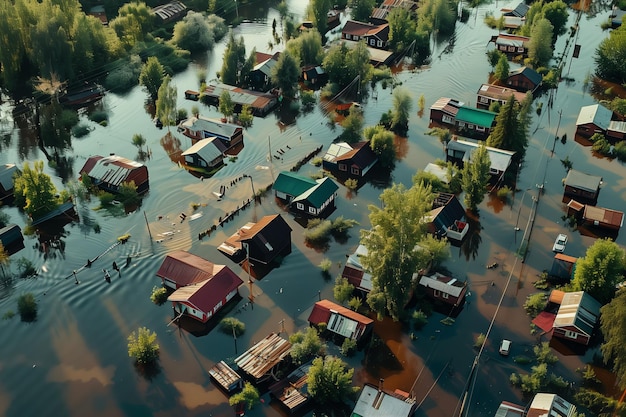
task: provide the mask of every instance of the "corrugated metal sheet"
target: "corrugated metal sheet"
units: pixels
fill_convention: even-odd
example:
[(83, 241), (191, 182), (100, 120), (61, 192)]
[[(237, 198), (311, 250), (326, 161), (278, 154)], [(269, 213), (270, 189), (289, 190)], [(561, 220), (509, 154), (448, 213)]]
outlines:
[(270, 370), (284, 359), (291, 352), (291, 343), (287, 340), (274, 333), (271, 333), (237, 358), (234, 360), (240, 370), (258, 380), (264, 377)]
[[(80, 172), (86, 172), (89, 177), (99, 180), (114, 186), (118, 186), (129, 179), (134, 171), (144, 168), (143, 164), (128, 159), (117, 155), (111, 155), (106, 157), (96, 156), (90, 157), (88, 161)], [(135, 180), (136, 185), (139, 187), (141, 183), (147, 181), (147, 168), (145, 174)]]
[(176, 251), (167, 255), (156, 275), (162, 278), (175, 282), (178, 287), (189, 285), (189, 284), (201, 282), (211, 278), (224, 268), (224, 265), (216, 265), (205, 259), (185, 251)]

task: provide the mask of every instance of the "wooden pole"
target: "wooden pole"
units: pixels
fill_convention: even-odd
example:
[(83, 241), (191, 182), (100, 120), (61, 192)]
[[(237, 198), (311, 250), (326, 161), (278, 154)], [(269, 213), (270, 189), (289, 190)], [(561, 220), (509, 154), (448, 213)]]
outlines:
[(153, 240), (151, 233), (151, 232), (145, 211), (144, 209), (144, 212), (143, 212), (145, 220), (149, 234), (151, 241)]

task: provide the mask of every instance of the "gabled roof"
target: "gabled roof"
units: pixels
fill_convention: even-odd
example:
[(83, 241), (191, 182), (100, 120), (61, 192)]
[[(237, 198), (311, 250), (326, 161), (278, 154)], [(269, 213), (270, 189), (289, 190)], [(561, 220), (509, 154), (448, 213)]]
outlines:
[(529, 10), (529, 6), (524, 2), (520, 2), (515, 8), (516, 9), (509, 10), (511, 9), (502, 9), (504, 17), (505, 16), (509, 16), (524, 17), (528, 11)]
[(458, 111), (456, 117), (456, 122), (460, 121), (471, 124), (487, 128), (491, 128), (495, 120), (497, 114), (493, 112), (486, 110), (478, 109), (467, 106), (461, 106)]
[(570, 168), (564, 182), (565, 186), (567, 186), (579, 189), (590, 192), (596, 192), (599, 188), (602, 181), (602, 177), (588, 174)]
[(305, 200), (307, 200), (313, 207), (320, 208), (323, 203), (327, 201), (329, 197), (333, 195), (339, 188), (335, 182), (328, 177), (317, 179), (315, 185), (294, 199), (294, 202)]
[(592, 334), (600, 313), (601, 304), (588, 294), (582, 291), (570, 292), (565, 293), (554, 322), (554, 327), (564, 327), (573, 326), (588, 336)]
[(180, 123), (180, 126), (191, 130), (207, 132), (209, 136), (214, 136), (226, 139), (229, 139), (238, 132), (242, 130), (242, 127), (232, 124), (224, 123), (219, 120), (200, 116), (196, 117), (192, 116)]
[(442, 111), (455, 117), (460, 107), (465, 105), (464, 103), (459, 101), (455, 99), (444, 97), (440, 97), (432, 106), (431, 104), (430, 110), (437, 110)]
[[(507, 169), (515, 152), (487, 146), (486, 148), (488, 152), (491, 164), (490, 167), (495, 170), (503, 172)], [(448, 149), (458, 150), (466, 152), (463, 158), (464, 161), (471, 161), (473, 152), (480, 146), (479, 143), (457, 139), (453, 139), (446, 145)]]
[(168, 297), (168, 301), (175, 302), (185, 302), (194, 306), (199, 310), (205, 312), (211, 311), (218, 303), (224, 299), (226, 295), (237, 289), (243, 283), (242, 279), (226, 266), (221, 266), (221, 269), (214, 275), (203, 281), (184, 286), (179, 288)]
[(343, 33), (359, 36), (359, 37), (377, 35), (381, 31), (389, 27), (389, 24), (387, 23), (379, 25), (374, 25), (370, 23), (366, 23), (353, 20), (348, 20), (343, 27), (342, 32)]
[(501, 45), (517, 47), (522, 47), (526, 45), (530, 41), (529, 37), (501, 33), (491, 39), (498, 45)]
[(273, 185), (273, 190), (284, 193), (291, 196), (298, 196), (317, 185), (316, 181), (309, 177), (304, 176), (288, 171), (281, 171), (277, 177)]
[(609, 126), (613, 113), (612, 111), (603, 106), (598, 104), (581, 107), (576, 123), (577, 126), (589, 123), (592, 123), (597, 126), (603, 130), (606, 130)]
[(19, 170), (15, 164), (2, 164), (0, 167), (0, 184), (5, 191), (13, 190), (14, 184), (13, 175)]
[(622, 133), (626, 133), (626, 121), (619, 121), (611, 120), (608, 129), (610, 131)]
[(191, 284), (198, 283), (207, 280), (220, 273), (224, 268), (229, 269), (224, 265), (217, 265), (203, 258), (183, 250), (179, 250), (168, 254), (164, 260), (156, 274), (158, 277), (170, 280), (174, 282), (179, 286), (185, 286)]
[(219, 98), (224, 91), (228, 91), (234, 104), (248, 105), (256, 109), (266, 109), (274, 103), (276, 98), (273, 94), (266, 93), (245, 89), (239, 87), (221, 83), (218, 83), (206, 85), (205, 94), (219, 99)]
[(555, 394), (543, 393), (536, 393), (529, 407), (526, 417), (571, 417), (576, 409), (576, 407), (567, 401)]
[(520, 102), (524, 100), (526, 96), (526, 94), (513, 89), (501, 86), (490, 84), (482, 84), (477, 93), (479, 96), (483, 96), (497, 100), (504, 101), (508, 101), (512, 95), (516, 101)]
[(334, 313), (338, 314), (343, 317), (354, 321), (364, 326), (369, 325), (373, 323), (373, 319), (372, 319), (340, 305), (325, 299), (315, 303), (314, 307), (309, 316), (308, 321), (313, 324), (328, 323), (331, 316)]
[(184, 156), (195, 154), (197, 154), (203, 159), (208, 162), (220, 157), (227, 150), (225, 145), (216, 137), (212, 137), (208, 138), (202, 139), (192, 146), (183, 152), (181, 155)]
[[(132, 172), (145, 167), (143, 164), (117, 155), (111, 155), (107, 156), (93, 156), (88, 159), (83, 167), (80, 171), (81, 174), (85, 172), (88, 176), (105, 182), (114, 186), (118, 186), (127, 181)], [(143, 179), (147, 181), (147, 168), (146, 175)], [(136, 181), (136, 186), (140, 185), (139, 181)]]
[(262, 238), (265, 233), (270, 237), (276, 238), (277, 236), (273, 234), (275, 226), (279, 223), (284, 223), (290, 231), (291, 229), (286, 223), (280, 214), (273, 215), (269, 215), (265, 216), (248, 228), (241, 228), (239, 231), (239, 237), (238, 242), (247, 241), (259, 236)]
[(337, 143), (331, 143), (331, 144), (323, 157), (323, 159), (329, 162), (333, 162), (339, 157), (353, 150), (352, 146), (346, 142), (339, 142)]
[(494, 417), (524, 417), (525, 407), (505, 401), (502, 401)]
[(524, 66), (514, 70), (509, 71), (509, 77), (518, 75), (522, 75), (529, 79), (533, 84), (537, 85), (541, 84), (542, 80), (542, 76), (532, 68)]
[(426, 167), (424, 168), (424, 172), (431, 174), (435, 176), (441, 181), (446, 184), (450, 183), (449, 182), (448, 177), (448, 172), (447, 168), (442, 167), (434, 163), (428, 163)]
[(280, 56), (280, 52), (276, 52), (275, 54), (264, 60), (258, 63), (253, 67), (253, 71), (260, 71), (265, 75), (269, 77), (271, 74), (272, 70), (276, 65)]
[(465, 218), (465, 210), (458, 199), (454, 194), (444, 193), (439, 193), (436, 197), (433, 203), (433, 209), (424, 216), (428, 221), (440, 223), (446, 228), (447, 228), (454, 224), (455, 220), (460, 220)]
[[(369, 53), (370, 61), (374, 66), (381, 64), (388, 63), (388, 62), (393, 54), (393, 52), (382, 49), (376, 48), (371, 47), (366, 44), (366, 48)], [(354, 49), (360, 42), (349, 40), (342, 39), (341, 41), (346, 47), (350, 49)]]
[(454, 297), (459, 297), (467, 283), (459, 281), (455, 278), (449, 277), (439, 273), (435, 273), (431, 276), (422, 276), (420, 279), (419, 284), (426, 287), (446, 293)]
[(364, 141), (350, 145), (352, 146), (352, 150), (348, 152), (344, 153), (336, 158), (335, 157), (335, 161), (352, 160), (352, 163), (362, 168), (369, 166), (378, 159), (376, 155), (371, 148), (369, 141)]
[(593, 206), (586, 204), (584, 210), (583, 215), (583, 219), (590, 222), (594, 222), (594, 224), (601, 223), (605, 226), (611, 226), (616, 228), (620, 228), (623, 224), (624, 214), (623, 212), (605, 208), (601, 207)]
[(398, 391), (394, 392), (390, 392), (378, 389), (374, 386), (369, 384), (365, 384), (360, 394), (351, 416), (370, 417), (408, 417), (413, 415), (417, 406), (415, 400), (411, 398), (406, 394)]
[(274, 333), (270, 333), (269, 335), (257, 343), (241, 355), (235, 359), (235, 363), (238, 365), (239, 369), (245, 372), (249, 375), (258, 380), (265, 376), (272, 368), (283, 360), (291, 352), (291, 343)]

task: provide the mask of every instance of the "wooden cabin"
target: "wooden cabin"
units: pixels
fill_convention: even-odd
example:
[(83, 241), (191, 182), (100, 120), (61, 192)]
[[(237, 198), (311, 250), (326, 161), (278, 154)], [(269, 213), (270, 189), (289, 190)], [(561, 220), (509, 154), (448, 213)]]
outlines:
[(609, 209), (590, 205), (585, 205), (583, 212), (582, 220), (585, 224), (612, 230), (619, 230), (622, 226), (624, 217), (624, 213), (619, 211)]
[(430, 108), (430, 122), (436, 122), (442, 124), (453, 126), (455, 125), (456, 116), (460, 107), (464, 106), (464, 103), (452, 98), (441, 97)]
[(573, 277), (575, 270), (575, 266), (578, 258), (566, 255), (562, 253), (556, 253), (554, 257), (552, 266), (550, 270), (549, 277), (554, 280), (564, 282), (569, 282)]
[(568, 292), (564, 294), (553, 325), (553, 337), (559, 338), (581, 344), (588, 345), (599, 319), (601, 304), (588, 294), (582, 291), (577, 292)]
[[(455, 163), (460, 168), (464, 167), (465, 162), (470, 161), (474, 152), (480, 145), (480, 143), (473, 141), (454, 138), (445, 145), (446, 155), (446, 161)], [(490, 173), (493, 181), (500, 179), (509, 168), (515, 152), (487, 146), (486, 148), (490, 159)]]
[(612, 118), (613, 112), (607, 108), (599, 104), (590, 105), (581, 107), (576, 123), (576, 134), (585, 137), (591, 137), (594, 133), (606, 134), (608, 128)]
[(243, 381), (240, 375), (236, 372), (227, 364), (223, 361), (219, 361), (209, 370), (209, 374), (216, 383), (229, 394), (233, 393), (243, 388)]
[(513, 97), (518, 102), (522, 102), (525, 98), (525, 93), (520, 92), (509, 88), (491, 84), (482, 84), (477, 93), (477, 108), (485, 109), (489, 109), (490, 105), (495, 102), (499, 103), (503, 105)]
[(281, 171), (273, 185), (276, 197), (286, 203), (291, 210), (298, 214), (314, 217), (325, 217), (335, 209), (335, 201), (336, 193), (339, 188), (332, 179), (326, 177), (316, 180), (309, 177), (302, 176), (289, 171)]
[(219, 120), (200, 116), (197, 117), (193, 116), (181, 122), (178, 126), (178, 131), (195, 141), (211, 138), (215, 137), (221, 141), (225, 147), (225, 153), (243, 142), (243, 127), (223, 122)]
[(602, 182), (602, 177), (588, 174), (572, 169), (570, 169), (564, 181), (564, 196), (573, 198), (580, 201), (592, 202), (594, 205), (597, 200)]
[(126, 183), (134, 182), (139, 194), (147, 192), (149, 188), (149, 179), (147, 167), (143, 164), (117, 155), (112, 154), (108, 156), (93, 156), (89, 157), (79, 172), (81, 174), (86, 174), (94, 185), (103, 190), (115, 194), (119, 193), (121, 186)]
[(350, 41), (359, 41), (364, 40), (367, 45), (373, 48), (382, 49), (387, 49), (387, 45), (389, 38), (389, 24), (385, 23), (378, 25), (351, 20), (348, 20), (343, 27), (341, 35), (341, 38)]
[(221, 95), (226, 91), (230, 94), (231, 99), (235, 105), (235, 111), (239, 112), (244, 105), (248, 105), (252, 112), (258, 116), (264, 116), (271, 111), (278, 102), (278, 98), (275, 94), (266, 93), (250, 90), (217, 82), (217, 83), (208, 84), (205, 89), (204, 94), (213, 105), (219, 106), (219, 100)]
[(366, 247), (360, 243), (355, 252), (349, 255), (341, 275), (345, 279), (358, 290), (365, 294), (369, 293), (373, 289), (372, 275), (366, 271), (361, 262), (361, 257), (366, 256), (368, 252)]
[(208, 173), (223, 165), (224, 155), (227, 149), (223, 142), (214, 136), (209, 138), (201, 139), (181, 154), (185, 167), (189, 169)]
[(543, 77), (533, 69), (524, 65), (523, 67), (510, 71), (505, 85), (516, 90), (525, 92), (530, 91), (534, 93), (542, 83)]
[(467, 283), (439, 273), (435, 273), (430, 276), (422, 276), (419, 281), (419, 285), (425, 290), (428, 297), (434, 300), (443, 302), (452, 306), (455, 307), (462, 305), (465, 299), (467, 288)]
[(502, 52), (509, 56), (516, 55), (527, 56), (530, 39), (531, 38), (523, 36), (501, 33), (493, 36), (490, 41), (491, 42), (495, 43), (497, 50)]
[(308, 321), (312, 326), (316, 326), (323, 322), (327, 324), (326, 330), (352, 340), (359, 342), (371, 334), (374, 321), (370, 318), (328, 300), (322, 300), (316, 302), (309, 316)]
[(359, 143), (349, 144), (345, 142), (334, 143), (330, 145), (328, 150), (323, 157), (323, 168), (327, 170), (346, 174), (352, 177), (364, 177), (369, 171), (378, 161), (378, 157), (371, 148), (369, 141), (357, 142)]
[(458, 134), (478, 139), (486, 139), (495, 125), (496, 113), (482, 109), (478, 109), (467, 106), (461, 106), (458, 111), (455, 120), (455, 124)]
[(289, 356), (291, 349), (291, 343), (287, 340), (274, 333), (270, 333), (269, 335), (255, 344), (245, 352), (234, 360), (240, 371), (244, 373), (255, 383), (260, 383), (271, 377), (271, 373), (274, 369), (278, 368), (283, 360)]
[(433, 202), (433, 207), (431, 211), (426, 214), (425, 219), (428, 225), (428, 232), (438, 237), (447, 237), (458, 242), (462, 241), (469, 230), (469, 225), (466, 221), (465, 216), (465, 210), (458, 199), (454, 194), (446, 193), (439, 193), (435, 198)]

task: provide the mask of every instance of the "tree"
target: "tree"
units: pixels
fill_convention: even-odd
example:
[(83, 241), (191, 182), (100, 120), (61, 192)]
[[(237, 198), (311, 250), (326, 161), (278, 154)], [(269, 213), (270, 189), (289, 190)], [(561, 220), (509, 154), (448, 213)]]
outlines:
[(168, 295), (167, 290), (166, 288), (162, 287), (158, 287), (154, 286), (150, 298), (153, 303), (159, 306), (162, 305), (167, 302)]
[(158, 359), (159, 355), (159, 346), (156, 340), (157, 336), (156, 333), (151, 331), (145, 327), (140, 327), (137, 331), (133, 331), (127, 338), (128, 344), (128, 351), (129, 357), (134, 358), (137, 363), (146, 365), (155, 363)]
[(246, 51), (243, 36), (236, 40), (232, 32), (231, 32), (223, 57), (222, 67), (220, 73), (221, 81), (226, 84), (240, 86), (248, 75), (248, 73), (244, 72), (244, 67), (246, 63)]
[(412, 96), (408, 90), (401, 88), (395, 88), (393, 94), (393, 110), (391, 129), (399, 134), (408, 132), (408, 127), (409, 113), (411, 112), (413, 104), (413, 100)]
[(379, 162), (384, 168), (391, 168), (394, 166), (396, 158), (396, 153), (394, 141), (394, 135), (392, 132), (388, 131), (381, 125), (367, 127), (364, 131), (363, 134), (366, 139), (370, 141), (370, 146), (374, 152), (378, 156)]
[(363, 113), (361, 109), (355, 106), (350, 106), (349, 113), (340, 124), (345, 129), (340, 136), (342, 140), (348, 143), (354, 143), (360, 141), (362, 137), (364, 120)]
[(274, 85), (281, 89), (283, 96), (288, 97), (293, 97), (298, 85), (298, 79), (300, 75), (300, 66), (294, 57), (287, 52), (283, 52), (280, 56), (276, 64), (271, 71), (271, 80)]
[(535, 68), (547, 65), (552, 57), (553, 51), (552, 43), (553, 31), (553, 27), (549, 20), (542, 18), (537, 21), (533, 26), (531, 30), (530, 39), (528, 47), (528, 52), (529, 60)]
[(400, 52), (409, 46), (416, 38), (416, 20), (412, 18), (412, 13), (401, 7), (395, 7), (397, 8), (392, 8), (387, 17), (389, 25), (389, 38), (388, 45), (390, 49), (396, 52)]
[(529, 138), (529, 129), (531, 122), (532, 95), (527, 94), (522, 103), (517, 102), (512, 95), (505, 104), (501, 106), (495, 119), (496, 125), (492, 131), (486, 142), (487, 146), (514, 151), (518, 154), (517, 157), (521, 160), (527, 147)]
[(183, 19), (175, 24), (172, 38), (172, 42), (180, 48), (195, 52), (206, 51), (212, 49), (215, 42), (213, 31), (206, 17), (201, 13), (189, 11)]
[(351, 0), (347, 3), (351, 9), (351, 19), (362, 22), (368, 22), (373, 10), (375, 4), (375, 0)]
[(160, 120), (163, 125), (167, 126), (169, 131), (171, 125), (175, 125), (177, 116), (176, 111), (177, 90), (175, 86), (170, 85), (171, 81), (171, 77), (169, 75), (164, 78), (158, 92), (158, 97), (156, 101), (156, 117)]
[(618, 28), (611, 31), (609, 37), (604, 39), (599, 45), (596, 51), (595, 59), (597, 75), (603, 79), (621, 84), (626, 83), (626, 67), (623, 62), (626, 62), (626, 26), (623, 25)]
[(490, 176), (490, 161), (489, 154), (483, 142), (472, 154), (470, 161), (465, 162), (462, 172), (462, 187), (465, 192), (465, 196), (464, 201), (466, 206), (471, 210), (475, 212), (479, 204), (483, 201), (487, 188)]
[(147, 59), (146, 63), (142, 66), (139, 78), (139, 83), (144, 86), (147, 91), (153, 100), (157, 100), (159, 89), (162, 85), (165, 74), (164, 68), (157, 57), (152, 56)]
[(598, 239), (588, 248), (584, 257), (578, 259), (572, 283), (573, 290), (586, 292), (602, 304), (608, 303), (614, 296), (616, 285), (623, 280), (623, 275), (626, 264), (626, 256), (624, 250), (617, 244), (609, 239)]
[(242, 391), (234, 395), (229, 398), (229, 403), (232, 407), (241, 403), (245, 403), (246, 407), (250, 410), (256, 405), (260, 402), (260, 395), (258, 391), (250, 382), (246, 381), (242, 390)]
[(139, 151), (141, 151), (143, 146), (146, 144), (146, 140), (144, 136), (140, 134), (134, 134), (132, 138), (132, 144), (137, 147)]
[(331, 0), (311, 0), (309, 4), (313, 22), (319, 33), (324, 38), (328, 29), (328, 13), (331, 7)]
[(502, 53), (494, 70), (494, 76), (497, 81), (504, 82), (508, 78), (509, 72), (509, 65), (507, 57)]
[(29, 292), (19, 296), (17, 301), (18, 309), (22, 321), (30, 322), (35, 320), (37, 315), (37, 303), (35, 299), (33, 294)]
[(420, 269), (426, 267), (429, 261), (428, 254), (418, 248), (419, 243), (425, 235), (426, 227), (424, 220), (425, 214), (431, 210), (434, 197), (431, 188), (420, 183), (406, 189), (402, 184), (395, 184), (381, 193), (380, 197), (382, 208), (374, 205), (369, 206), (369, 217), (372, 228), (368, 231), (361, 231), (362, 241), (368, 251), (367, 255), (361, 257), (364, 268), (372, 274), (373, 287), (366, 300), (372, 309), (381, 318), (388, 313), (396, 321), (402, 317), (411, 291), (413, 274)]
[(315, 31), (305, 31), (297, 37), (288, 41), (286, 47), (286, 51), (303, 66), (308, 65), (318, 65), (322, 63), (324, 57), (324, 53), (321, 40), (321, 35)]
[(491, 66), (493, 70), (499, 62), (502, 56), (506, 57), (507, 56), (500, 51), (496, 49), (491, 49), (486, 53), (490, 66)]
[(364, 41), (360, 41), (353, 49), (349, 49), (344, 42), (331, 47), (324, 58), (323, 65), (331, 83), (335, 83), (340, 88), (344, 88), (355, 80), (358, 76), (362, 86), (371, 78), (372, 67), (370, 60), (369, 52)]
[(324, 358), (319, 357), (314, 359), (307, 376), (307, 380), (308, 390), (311, 396), (320, 404), (340, 404), (357, 392), (358, 388), (352, 386), (352, 380), (354, 369), (346, 369), (348, 365), (339, 358), (332, 356), (327, 356)]
[(319, 355), (325, 351), (325, 346), (319, 336), (318, 330), (314, 327), (308, 327), (306, 330), (297, 332), (293, 334), (289, 337), (289, 340), (292, 345), (290, 354), (293, 361), (299, 365), (307, 362), (312, 358)]
[(626, 388), (626, 349), (624, 349), (626, 342), (626, 289), (620, 289), (613, 300), (601, 308), (601, 314), (600, 318), (601, 324), (601, 329), (604, 341), (601, 346), (604, 362), (608, 364), (612, 363), (612, 369), (616, 376), (618, 385), (623, 389)]
[(431, 234), (426, 234), (419, 244), (420, 248), (427, 252), (431, 264), (430, 267), (433, 268), (437, 268), (446, 260), (450, 257), (450, 246), (446, 238), (439, 239)]
[(36, 161), (31, 168), (28, 162), (24, 163), (21, 174), (16, 177), (14, 181), (14, 192), (16, 205), (20, 207), (34, 220), (55, 210), (59, 204), (59, 200), (57, 197), (57, 190), (52, 182), (51, 177), (43, 172), (43, 161)]
[(348, 280), (348, 279), (341, 276), (337, 276), (335, 282), (333, 289), (333, 293), (334, 297), (340, 304), (344, 304), (351, 298), (355, 288)]
[(226, 119), (229, 119), (233, 114), (235, 105), (231, 98), (230, 93), (225, 89), (221, 94), (219, 100), (219, 111), (223, 114)]
[(553, 27), (553, 34), (555, 40), (557, 36), (563, 35), (566, 31), (568, 18), (568, 5), (564, 2), (560, 0), (546, 2), (542, 8), (543, 17), (549, 21)]

